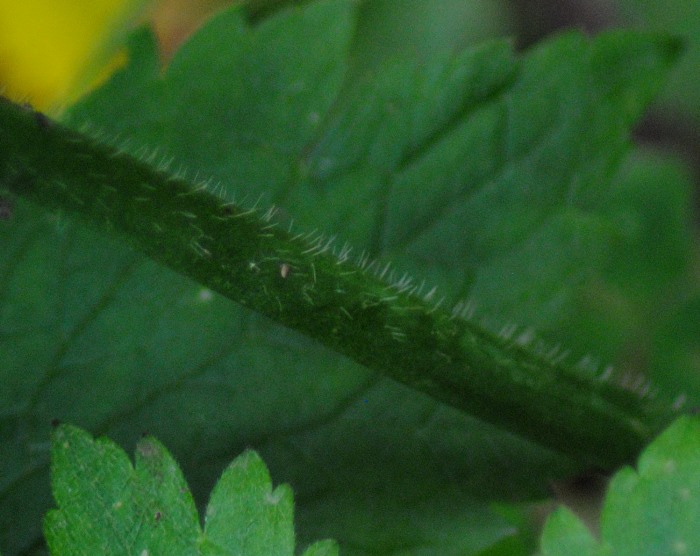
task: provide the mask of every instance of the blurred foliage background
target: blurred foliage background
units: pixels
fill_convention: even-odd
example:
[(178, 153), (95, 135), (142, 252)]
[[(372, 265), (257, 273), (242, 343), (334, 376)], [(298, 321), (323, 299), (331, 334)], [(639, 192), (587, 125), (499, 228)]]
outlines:
[[(684, 37), (688, 48), (666, 89), (638, 131), (638, 139), (677, 153), (692, 165), (697, 176), (700, 172), (700, 86), (696, 83), (700, 70), (700, 2), (638, 0), (360, 0), (363, 15), (357, 35), (355, 68), (359, 71), (372, 68), (382, 58), (412, 51), (418, 57), (429, 57), (446, 49), (458, 49), (494, 36), (511, 36), (519, 48), (525, 48), (557, 30), (568, 28), (580, 28), (592, 33), (611, 27), (630, 27), (660, 30)], [(0, 0), (0, 88), (7, 96), (28, 101), (42, 109), (57, 112), (124, 62), (119, 50), (130, 29), (147, 22), (153, 25), (159, 38), (165, 63), (181, 42), (211, 14), (232, 4), (243, 4), (252, 20), (297, 0)]]
[[(652, 181), (668, 156), (691, 167), (697, 185), (700, 174), (700, 20), (700, 2), (684, 0), (460, 0), (357, 0), (362, 8), (351, 71), (361, 73), (377, 67), (387, 57), (410, 54), (425, 59), (494, 37), (511, 36), (517, 48), (524, 49), (560, 29), (577, 28), (593, 33), (609, 28), (628, 27), (664, 31), (684, 38), (687, 49), (665, 89), (636, 131), (637, 142), (656, 155), (637, 169)], [(284, 6), (300, 2), (287, 0), (0, 0), (0, 91), (14, 99), (26, 101), (55, 115), (78, 97), (101, 81), (124, 62), (123, 41), (133, 28), (148, 22), (158, 35), (164, 65), (176, 49), (209, 15), (233, 4), (243, 5), (252, 21)], [(700, 371), (700, 293), (696, 290), (684, 293), (689, 300), (668, 299), (669, 305), (678, 306), (653, 326), (641, 326), (631, 335), (630, 352), (622, 355), (636, 364), (643, 357), (646, 365), (656, 369), (655, 378), (663, 382), (662, 368), (671, 374), (689, 369)], [(638, 313), (625, 314), (625, 303), (615, 305), (616, 298), (598, 293), (583, 313), (591, 324), (580, 319), (570, 324), (573, 330), (590, 329), (580, 337), (584, 345), (604, 335), (612, 345), (626, 344), (612, 328), (619, 322), (642, 319)], [(659, 227), (670, 225), (661, 200), (655, 204)], [(620, 315), (609, 319), (610, 329), (601, 329), (597, 312)], [(695, 372), (695, 391), (700, 391), (700, 372)], [(638, 276), (635, 284), (645, 284), (644, 277)], [(592, 344), (605, 346), (605, 337)], [(569, 346), (585, 351), (586, 346)], [(642, 182), (635, 175), (632, 184)], [(700, 270), (695, 269), (696, 285)], [(631, 280), (627, 273), (620, 280)], [(695, 206), (699, 205), (696, 191)]]

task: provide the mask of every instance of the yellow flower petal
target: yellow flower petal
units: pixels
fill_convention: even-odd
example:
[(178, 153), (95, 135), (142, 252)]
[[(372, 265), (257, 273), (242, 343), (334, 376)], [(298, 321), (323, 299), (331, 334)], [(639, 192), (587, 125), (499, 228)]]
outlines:
[(4, 94), (15, 99), (27, 100), (39, 108), (47, 108), (53, 104), (65, 102), (68, 96), (85, 70), (100, 54), (104, 55), (102, 49), (112, 30), (134, 7), (133, 0), (0, 0), (0, 87), (4, 89)]

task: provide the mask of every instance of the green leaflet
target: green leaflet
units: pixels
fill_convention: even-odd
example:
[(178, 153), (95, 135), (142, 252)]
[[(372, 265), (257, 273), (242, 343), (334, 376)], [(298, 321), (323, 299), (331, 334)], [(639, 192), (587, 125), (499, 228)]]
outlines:
[(601, 517), (601, 542), (597, 542), (583, 524), (568, 510), (561, 508), (548, 519), (542, 538), (542, 555), (549, 556), (577, 554), (588, 555), (621, 555), (693, 554), (700, 550), (700, 536), (698, 532), (698, 517), (700, 513), (700, 501), (692, 493), (698, 482), (698, 471), (700, 467), (700, 421), (696, 418), (682, 417), (647, 447), (640, 457), (636, 471), (628, 467), (623, 468), (613, 478), (609, 486)]
[[(52, 489), (58, 508), (50, 511), (45, 518), (44, 529), (51, 555), (103, 554), (108, 555), (136, 554), (169, 555), (294, 555), (293, 504), (291, 490), (285, 485), (272, 489), (269, 473), (259, 456), (254, 451), (247, 451), (235, 459), (225, 470), (215, 486), (208, 504), (202, 531), (192, 496), (177, 465), (165, 448), (152, 437), (145, 437), (137, 444), (135, 466), (120, 448), (107, 439), (93, 440), (85, 431), (61, 424), (52, 436)], [(332, 542), (326, 541), (310, 546), (303, 556), (339, 553)]]

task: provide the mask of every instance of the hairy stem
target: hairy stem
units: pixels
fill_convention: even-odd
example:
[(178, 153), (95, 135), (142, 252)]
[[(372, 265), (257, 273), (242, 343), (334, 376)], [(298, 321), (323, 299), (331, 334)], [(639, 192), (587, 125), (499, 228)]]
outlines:
[(243, 305), (307, 335), (366, 366), (462, 410), (570, 456), (587, 465), (610, 467), (629, 461), (672, 416), (672, 410), (660, 410), (649, 401), (610, 382), (586, 379), (513, 343), (493, 335), (439, 307), (406, 284), (388, 284), (374, 273), (350, 261), (347, 250), (334, 250), (319, 236), (294, 234), (276, 226), (271, 213), (223, 202), (204, 188), (154, 168), (122, 152), (59, 125), (32, 110), (1, 99), (0, 104), (0, 186), (45, 207), (70, 213), (93, 225), (119, 233), (135, 249)]

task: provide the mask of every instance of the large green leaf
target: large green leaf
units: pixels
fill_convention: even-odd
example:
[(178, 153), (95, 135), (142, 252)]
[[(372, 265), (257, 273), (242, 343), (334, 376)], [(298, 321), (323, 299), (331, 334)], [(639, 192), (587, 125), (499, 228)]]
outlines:
[[(172, 167), (212, 176), (218, 194), (258, 197), (281, 206), (302, 230), (317, 228), (349, 240), (354, 247), (395, 260), (398, 267), (441, 287), (449, 302), (471, 293), (501, 323), (512, 306), (527, 307), (530, 315), (560, 299), (546, 322), (564, 317), (572, 286), (597, 270), (594, 254), (614, 226), (594, 201), (609, 188), (616, 167), (627, 148), (627, 129), (647, 103), (676, 47), (664, 39), (625, 33), (610, 34), (592, 42), (575, 33), (553, 40), (517, 61), (506, 43), (496, 42), (424, 65), (408, 60), (393, 61), (374, 77), (346, 83), (345, 73), (353, 32), (354, 12), (351, 2), (333, 1), (285, 12), (251, 29), (235, 11), (224, 12), (194, 36), (162, 74), (151, 35), (142, 31), (132, 39), (130, 65), (68, 114), (70, 125), (98, 130), (131, 152), (174, 160)], [(200, 502), (226, 463), (248, 445), (262, 452), (276, 481), (290, 481), (297, 494), (300, 538), (337, 537), (346, 553), (470, 554), (512, 533), (509, 523), (488, 506), (492, 500), (517, 500), (545, 493), (547, 479), (573, 469), (562, 459), (372, 373), (133, 254), (111, 238), (88, 231), (60, 215), (46, 215), (20, 202), (11, 221), (0, 226), (2, 291), (0, 368), (3, 372), (0, 539), (12, 552), (29, 545), (39, 532), (39, 516), (48, 506), (47, 469), (49, 421), (58, 417), (131, 446), (144, 429), (158, 436), (173, 450)], [(525, 275), (508, 275), (555, 238), (550, 260), (566, 269), (567, 246), (578, 245), (579, 264), (544, 280), (536, 260)]]

